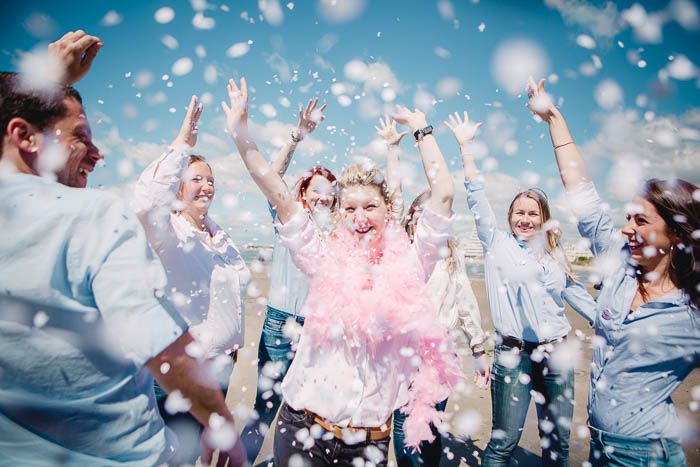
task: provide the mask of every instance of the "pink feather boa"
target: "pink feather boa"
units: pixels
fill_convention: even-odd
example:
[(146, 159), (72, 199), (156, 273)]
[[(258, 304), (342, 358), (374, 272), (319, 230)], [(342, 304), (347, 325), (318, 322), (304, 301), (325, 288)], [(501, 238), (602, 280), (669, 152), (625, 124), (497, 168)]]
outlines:
[(445, 413), (436, 411), (435, 405), (448, 397), (461, 372), (456, 354), (450, 345), (447, 329), (439, 323), (436, 309), (427, 294), (422, 266), (404, 230), (398, 224), (390, 223), (383, 234), (384, 247), (379, 261), (370, 262), (367, 248), (358, 244), (344, 228), (328, 240), (314, 265), (317, 272), (309, 279), (310, 290), (305, 306), (306, 319), (303, 331), (310, 344), (319, 350), (335, 340), (344, 338), (350, 346), (365, 346), (369, 356), (376, 365), (386, 366), (386, 356), (392, 359), (411, 358), (414, 364), (395, 367), (411, 368), (409, 374), (391, 376), (409, 382), (409, 403), (401, 410), (408, 415), (404, 423), (405, 445), (417, 448), (420, 442), (434, 440), (429, 424), (439, 426), (445, 417)]

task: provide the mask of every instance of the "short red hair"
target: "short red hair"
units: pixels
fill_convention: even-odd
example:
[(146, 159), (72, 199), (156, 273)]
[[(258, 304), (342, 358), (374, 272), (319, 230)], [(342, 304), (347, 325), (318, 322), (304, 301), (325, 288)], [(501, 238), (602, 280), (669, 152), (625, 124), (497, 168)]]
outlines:
[[(331, 171), (323, 167), (318, 166), (312, 168), (302, 176), (297, 183), (298, 187), (297, 190), (297, 201), (300, 201), (305, 209), (308, 209), (308, 205), (305, 196), (307, 190), (313, 177), (316, 175), (320, 175), (329, 181), (335, 188), (337, 184), (336, 178)], [(337, 190), (334, 194), (334, 199), (331, 206), (331, 210), (335, 209), (338, 199)]]

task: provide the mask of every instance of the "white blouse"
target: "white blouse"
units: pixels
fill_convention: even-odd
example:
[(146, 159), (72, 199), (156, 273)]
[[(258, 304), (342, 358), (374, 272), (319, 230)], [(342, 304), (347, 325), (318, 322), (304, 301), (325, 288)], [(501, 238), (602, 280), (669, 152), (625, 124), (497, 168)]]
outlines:
[(169, 148), (167, 152), (149, 165), (141, 175), (135, 187), (133, 205), (145, 229), (149, 243), (159, 256), (167, 273), (169, 298), (190, 326), (189, 330), (202, 349), (203, 355), (210, 358), (220, 354), (229, 353), (244, 344), (244, 301), (250, 274), (238, 249), (227, 233), (207, 216), (203, 221), (213, 236), (195, 228), (187, 219), (171, 211), (189, 155), (185, 150)]
[[(344, 426), (367, 427), (380, 427), (387, 421), (395, 409), (402, 407), (408, 402), (408, 381), (403, 376), (412, 373), (413, 368), (404, 367), (406, 359), (394, 359), (384, 362), (376, 361), (365, 346), (354, 346), (343, 339), (336, 340), (318, 352), (307, 339), (302, 328), (296, 355), (282, 384), (283, 399), (296, 410), (307, 409), (317, 414), (329, 422)], [(288, 247), (296, 264), (302, 271), (312, 274), (316, 272), (314, 263), (325, 242), (324, 237), (304, 210), (300, 209), (298, 213), (284, 225), (276, 224), (282, 243)], [(426, 281), (440, 257), (439, 250), (445, 246), (450, 233), (453, 216), (446, 218), (426, 209), (418, 223), (415, 240), (406, 254), (418, 255)], [(385, 343), (382, 355), (398, 355), (406, 344), (396, 339)]]

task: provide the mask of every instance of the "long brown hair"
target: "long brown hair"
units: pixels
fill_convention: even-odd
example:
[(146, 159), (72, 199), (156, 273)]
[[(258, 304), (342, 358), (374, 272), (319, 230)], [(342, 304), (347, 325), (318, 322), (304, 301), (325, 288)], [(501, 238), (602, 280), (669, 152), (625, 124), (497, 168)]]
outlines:
[[(557, 228), (548, 228), (545, 233), (546, 235), (545, 248), (547, 252), (556, 262), (560, 264), (569, 278), (574, 281), (574, 276), (572, 268), (560, 244), (561, 230)], [(543, 190), (536, 188), (530, 188), (517, 194), (513, 199), (509, 207), (507, 217), (508, 224), (510, 228), (515, 202), (520, 198), (525, 197), (534, 200), (539, 207), (542, 226), (552, 219), (547, 197)]]
[[(688, 295), (695, 309), (700, 309), (700, 292), (697, 287), (700, 282), (700, 237), (696, 234), (700, 228), (700, 203), (694, 193), (698, 193), (698, 186), (682, 179), (667, 180), (651, 179), (645, 183), (641, 196), (652, 204), (666, 225), (666, 229), (673, 243), (671, 248), (668, 275), (674, 285)], [(641, 281), (641, 275), (638, 275), (642, 296), (646, 299), (646, 292)]]

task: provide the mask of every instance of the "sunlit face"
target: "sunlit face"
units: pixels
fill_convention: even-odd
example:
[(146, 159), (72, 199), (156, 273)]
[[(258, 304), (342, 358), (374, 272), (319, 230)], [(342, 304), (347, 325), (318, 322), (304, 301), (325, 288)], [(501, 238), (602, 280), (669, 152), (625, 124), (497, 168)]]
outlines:
[(673, 242), (667, 231), (667, 225), (654, 206), (644, 198), (636, 197), (630, 207), (632, 212), (628, 213), (627, 218), (628, 222), (621, 232), (627, 236), (632, 259), (636, 261), (643, 268), (653, 268), (663, 257), (669, 253)]
[(534, 237), (541, 229), (542, 225), (541, 213), (539, 205), (534, 199), (524, 196), (520, 196), (514, 203), (511, 217), (509, 221), (511, 230), (517, 237), (524, 241), (528, 241)]
[(316, 174), (312, 177), (304, 195), (309, 211), (314, 214), (318, 205), (329, 210), (333, 204), (335, 191), (331, 182), (321, 175)]
[(191, 211), (199, 213), (200, 215), (208, 213), (209, 206), (215, 195), (214, 178), (210, 168), (205, 162), (199, 161), (195, 161), (188, 167), (183, 176), (181, 190), (179, 197), (185, 204), (185, 211)]
[(97, 162), (104, 158), (92, 141), (92, 133), (83, 108), (78, 101), (73, 98), (67, 98), (63, 101), (67, 108), (67, 114), (53, 125), (50, 137), (55, 138), (60, 145), (67, 151), (67, 159), (62, 168), (56, 173), (58, 182), (71, 187), (84, 188), (87, 183), (88, 176), (94, 169)]
[(389, 206), (384, 200), (379, 187), (372, 185), (355, 185), (342, 189), (340, 212), (344, 224), (357, 240), (370, 244), (381, 238), (389, 217)]

